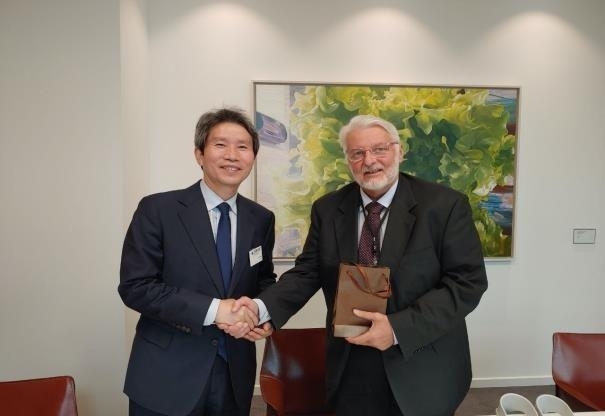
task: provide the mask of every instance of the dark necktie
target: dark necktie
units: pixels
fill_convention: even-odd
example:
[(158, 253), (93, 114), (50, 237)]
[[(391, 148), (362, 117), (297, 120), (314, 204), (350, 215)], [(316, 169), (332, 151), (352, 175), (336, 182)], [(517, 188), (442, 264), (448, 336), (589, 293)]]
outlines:
[(224, 202), (218, 205), (218, 209), (220, 210), (220, 218), (218, 223), (216, 241), (216, 248), (218, 256), (220, 268), (224, 286), (226, 292), (228, 292), (231, 279), (232, 269), (231, 237), (231, 224), (229, 214), (230, 206)]
[(358, 263), (366, 265), (374, 265), (376, 262), (378, 254), (378, 248), (380, 236), (380, 214), (383, 208), (383, 206), (377, 202), (373, 201), (366, 206), (367, 214), (362, 229), (359, 241), (358, 256)]

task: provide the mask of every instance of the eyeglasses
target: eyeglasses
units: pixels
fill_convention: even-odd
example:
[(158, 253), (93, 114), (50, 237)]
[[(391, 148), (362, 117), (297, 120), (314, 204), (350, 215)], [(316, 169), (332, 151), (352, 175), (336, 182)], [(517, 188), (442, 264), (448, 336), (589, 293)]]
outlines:
[(389, 151), (392, 145), (401, 144), (398, 142), (392, 142), (376, 145), (370, 148), (364, 148), (352, 149), (347, 151), (347, 156), (350, 161), (355, 162), (361, 161), (365, 156), (368, 151), (375, 157), (381, 157), (386, 155)]

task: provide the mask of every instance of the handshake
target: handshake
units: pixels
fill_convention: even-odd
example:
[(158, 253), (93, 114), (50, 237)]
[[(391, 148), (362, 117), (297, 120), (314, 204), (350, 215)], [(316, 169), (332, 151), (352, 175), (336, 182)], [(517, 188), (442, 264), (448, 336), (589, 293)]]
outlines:
[(259, 326), (259, 311), (257, 303), (245, 296), (238, 299), (221, 299), (219, 305), (215, 321), (217, 327), (235, 338), (244, 338), (253, 342), (265, 338), (270, 335), (274, 331), (272, 326), (268, 321)]

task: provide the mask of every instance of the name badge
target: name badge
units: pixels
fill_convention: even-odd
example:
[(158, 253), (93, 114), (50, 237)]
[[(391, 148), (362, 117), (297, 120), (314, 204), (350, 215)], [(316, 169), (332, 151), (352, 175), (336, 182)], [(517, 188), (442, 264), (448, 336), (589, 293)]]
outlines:
[(261, 246), (258, 246), (258, 247), (251, 249), (249, 252), (250, 265), (251, 267), (255, 265), (263, 260)]

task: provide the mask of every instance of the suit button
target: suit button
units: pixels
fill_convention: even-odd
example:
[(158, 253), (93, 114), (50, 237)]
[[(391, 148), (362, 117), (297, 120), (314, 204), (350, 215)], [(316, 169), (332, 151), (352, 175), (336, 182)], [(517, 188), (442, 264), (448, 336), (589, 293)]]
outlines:
[(211, 345), (216, 346), (218, 345), (218, 340), (216, 339), (212, 339), (211, 341)]

